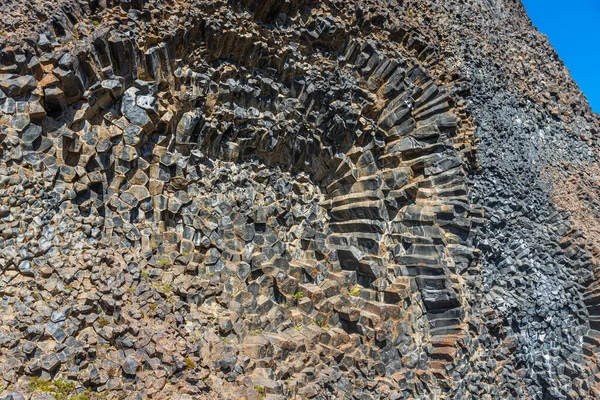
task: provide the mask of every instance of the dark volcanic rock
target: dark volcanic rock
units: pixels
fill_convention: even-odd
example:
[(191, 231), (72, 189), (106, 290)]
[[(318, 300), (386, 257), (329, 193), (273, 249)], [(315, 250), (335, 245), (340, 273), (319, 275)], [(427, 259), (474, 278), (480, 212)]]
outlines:
[(305, 398), (567, 399), (600, 398), (598, 358), (600, 340), (598, 272), (600, 208), (597, 160), (599, 121), (547, 41), (533, 27), (519, 1), (265, 1), (145, 0), (22, 2), (11, 0), (0, 3), (0, 311), (0, 399), (71, 397), (201, 399), (232, 398), (300, 399)]

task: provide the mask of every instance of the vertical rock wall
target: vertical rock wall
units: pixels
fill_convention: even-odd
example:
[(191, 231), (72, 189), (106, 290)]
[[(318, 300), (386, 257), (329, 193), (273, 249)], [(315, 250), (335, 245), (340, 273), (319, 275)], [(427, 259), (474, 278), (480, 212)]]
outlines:
[[(156, 398), (589, 398), (596, 396), (596, 268), (593, 236), (583, 224), (579, 204), (594, 200), (594, 188), (568, 205), (561, 202), (565, 178), (595, 161), (596, 116), (589, 114), (570, 80), (560, 90), (549, 82), (562, 73), (555, 60), (536, 55), (514, 31), (536, 38), (520, 5), (509, 2), (430, 2), (192, 1), (65, 1), (24, 4), (10, 1), (0, 7), (7, 18), (0, 23), (0, 259), (2, 398), (41, 398), (48, 395)], [(522, 58), (502, 59), (519, 50)]]

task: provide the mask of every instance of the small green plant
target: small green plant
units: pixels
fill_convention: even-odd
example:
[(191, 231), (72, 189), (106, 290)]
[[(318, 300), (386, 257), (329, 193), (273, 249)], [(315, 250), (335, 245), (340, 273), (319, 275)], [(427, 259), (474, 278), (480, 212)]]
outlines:
[(262, 330), (256, 329), (252, 330), (250, 330), (249, 333), (250, 336), (256, 336), (260, 335), (261, 331)]
[(106, 394), (95, 394), (92, 398), (91, 389), (86, 389), (83, 393), (70, 397), (69, 400), (90, 400), (93, 398), (99, 399), (103, 399), (106, 398)]
[(4, 384), (0, 384), (0, 394), (2, 394), (6, 388), (6, 385)]
[(296, 325), (295, 328), (297, 331), (300, 331), (301, 327), (301, 325)]
[(169, 293), (173, 291), (171, 290), (173, 290), (171, 285), (170, 284), (166, 284), (162, 286), (162, 289), (164, 293)]
[(325, 318), (321, 318), (323, 317), (319, 318), (315, 321), (315, 324), (324, 329), (326, 329), (326, 322)]
[(165, 266), (170, 264), (170, 260), (166, 258), (163, 258), (158, 260), (161, 264), (165, 265)]
[(89, 389), (80, 394), (76, 393), (75, 383), (58, 380), (49, 381), (38, 377), (32, 377), (29, 386), (29, 388), (32, 392), (37, 390), (51, 394), (56, 400), (87, 400), (91, 399), (91, 392)]
[(182, 255), (186, 256), (190, 255), (190, 252), (189, 251), (185, 251), (181, 253), (183, 254)]
[(360, 289), (356, 288), (355, 288), (350, 291), (350, 295), (355, 296), (359, 295), (360, 293)]
[(225, 337), (222, 337), (221, 339), (224, 343), (229, 344), (231, 343), (230, 340)]
[(190, 370), (196, 368), (196, 364), (188, 357), (187, 357), (183, 360), (185, 361), (187, 365), (187, 369)]
[(292, 294), (292, 298), (296, 301), (299, 301), (303, 296), (304, 295), (302, 291), (300, 291), (296, 292), (293, 296)]
[(92, 398), (92, 394), (91, 389), (88, 388), (82, 393), (81, 394), (69, 397), (69, 400), (85, 400), (98, 399), (102, 399), (106, 398), (106, 393), (100, 394), (94, 394)]
[(155, 311), (157, 307), (157, 304), (155, 303), (150, 303), (148, 304), (151, 311)]
[(98, 319), (98, 324), (102, 326), (106, 326), (110, 325), (110, 321), (104, 317), (102, 317)]
[(149, 278), (149, 274), (145, 271), (142, 271), (141, 273), (141, 277), (145, 279), (148, 279)]
[(133, 292), (135, 291), (135, 288), (134, 287), (130, 287), (129, 289), (128, 287), (128, 291)]
[(100, 21), (96, 19), (95, 19), (92, 21), (93, 25), (97, 25), (96, 26), (100, 24)]
[(258, 393), (259, 391), (259, 394), (264, 395), (265, 393), (265, 388), (263, 386), (259, 385), (255, 385), (254, 388)]
[(156, 243), (153, 243), (149, 246), (151, 246), (151, 249), (155, 250), (156, 248), (157, 250), (158, 246)]

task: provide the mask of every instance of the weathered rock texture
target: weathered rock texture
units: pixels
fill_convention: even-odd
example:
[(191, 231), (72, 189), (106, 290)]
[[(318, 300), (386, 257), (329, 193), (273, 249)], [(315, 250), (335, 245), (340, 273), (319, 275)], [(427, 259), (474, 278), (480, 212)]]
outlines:
[[(600, 344), (599, 189), (596, 159), (600, 124), (548, 42), (531, 25), (520, 2), (509, 0), (444, 1), (182, 0), (67, 0), (22, 2), (9, 0), (0, 4), (0, 357), (1, 399), (83, 398), (184, 399), (250, 398), (389, 399), (419, 398), (498, 399), (579, 399), (600, 397), (598, 354)], [(63, 397), (43, 381), (76, 383)]]

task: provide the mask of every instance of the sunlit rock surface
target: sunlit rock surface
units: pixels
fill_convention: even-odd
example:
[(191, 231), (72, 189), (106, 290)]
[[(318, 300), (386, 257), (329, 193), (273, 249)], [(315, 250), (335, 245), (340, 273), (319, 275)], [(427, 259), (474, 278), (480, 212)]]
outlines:
[(600, 301), (597, 262), (600, 200), (596, 169), (599, 121), (546, 39), (533, 28), (519, 1), (310, 1), (101, 0), (7, 1), (0, 4), (0, 399), (418, 399), (587, 399), (600, 397), (597, 354), (600, 343)]

